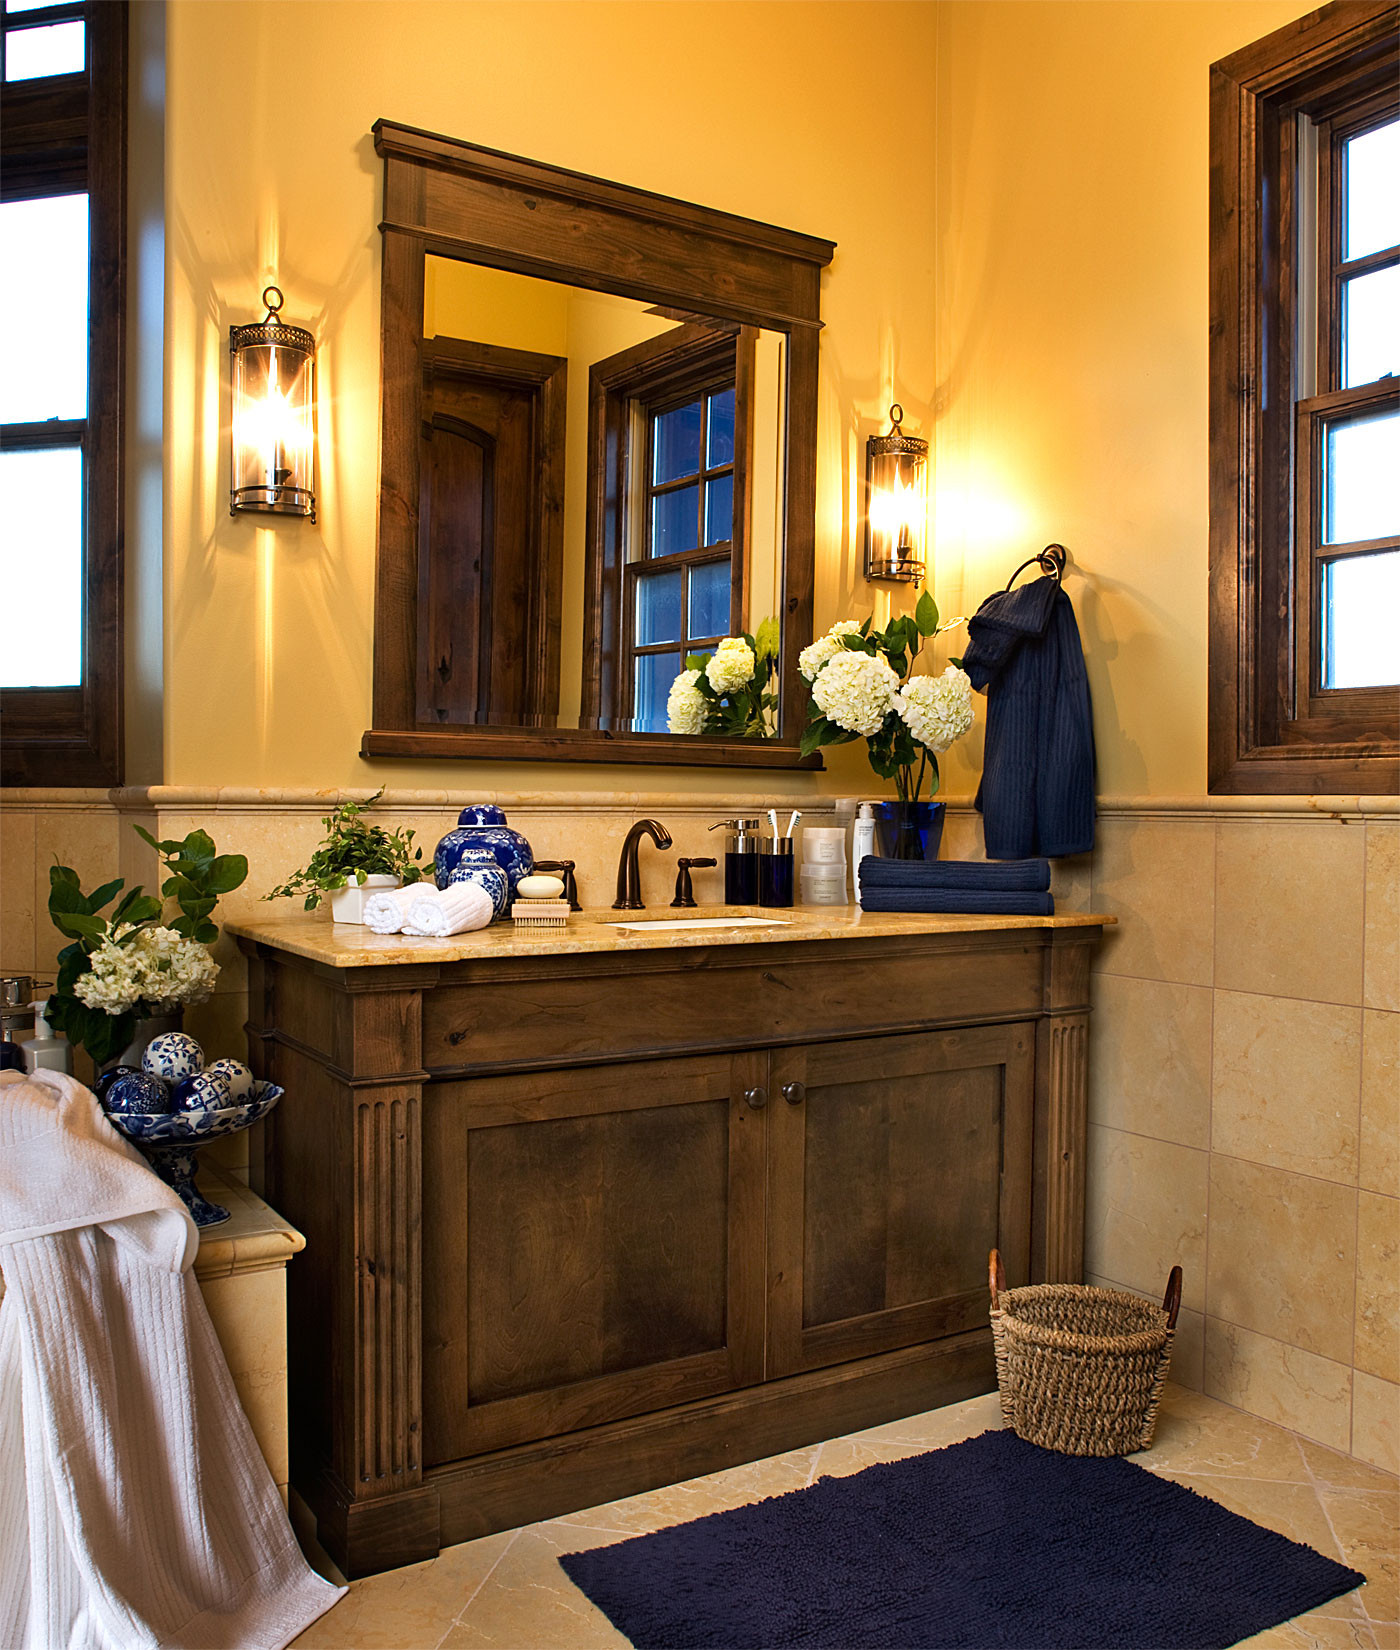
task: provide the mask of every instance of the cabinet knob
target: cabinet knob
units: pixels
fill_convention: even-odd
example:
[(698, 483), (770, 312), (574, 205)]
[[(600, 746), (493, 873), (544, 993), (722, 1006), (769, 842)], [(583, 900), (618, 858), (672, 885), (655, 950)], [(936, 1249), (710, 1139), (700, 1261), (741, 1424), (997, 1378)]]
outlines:
[(767, 1102), (767, 1090), (762, 1086), (745, 1090), (743, 1097), (746, 1103), (754, 1110), (763, 1108)]
[(805, 1085), (800, 1082), (791, 1082), (783, 1086), (781, 1091), (784, 1099), (791, 1105), (796, 1106), (802, 1104), (806, 1096)]

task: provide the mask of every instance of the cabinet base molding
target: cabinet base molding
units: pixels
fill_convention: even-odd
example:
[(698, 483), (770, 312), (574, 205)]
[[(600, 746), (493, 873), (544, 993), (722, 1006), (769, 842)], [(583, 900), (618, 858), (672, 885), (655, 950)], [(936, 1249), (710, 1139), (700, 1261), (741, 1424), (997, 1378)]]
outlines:
[(305, 1500), (315, 1518), (317, 1540), (349, 1580), (435, 1558), (442, 1544), (440, 1504), (437, 1489), (429, 1484), (378, 1498), (353, 1501), (328, 1472), (300, 1477)]
[(449, 1545), (615, 1500), (892, 1421), (995, 1390), (996, 1382), (990, 1330), (975, 1330), (943, 1340), (774, 1381), (753, 1388), (505, 1450), (431, 1471), (426, 1478), (441, 1499), (441, 1544)]

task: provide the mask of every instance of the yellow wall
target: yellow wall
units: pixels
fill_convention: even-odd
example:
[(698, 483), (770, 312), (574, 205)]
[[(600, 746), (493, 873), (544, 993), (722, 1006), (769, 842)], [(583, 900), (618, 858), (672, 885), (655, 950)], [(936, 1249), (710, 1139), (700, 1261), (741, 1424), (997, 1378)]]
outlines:
[[(817, 621), (888, 608), (887, 587), (867, 587), (857, 574), (863, 443), (893, 395), (934, 442), (934, 590), (946, 615), (971, 608), (1041, 543), (1064, 541), (1093, 684), (1103, 795), (1198, 795), (1205, 790), (1206, 634), (1207, 91), (1209, 62), (1295, 16), (1298, 0), (934, 0), (928, 4), (640, 3), (635, 0), (479, 0), (471, 5), (395, 0), (170, 0), (168, 15), (168, 429), (166, 543), (165, 780), (189, 784), (445, 785), (732, 788), (732, 776), (702, 772), (362, 763), (355, 753), (369, 714), (378, 427), (378, 231), (381, 173), (368, 133), (380, 115), (835, 238), (839, 249), (824, 284), (818, 495)], [(273, 276), (286, 289), (288, 318), (313, 325), (321, 343), (321, 522), (264, 526), (227, 516), (226, 327), (255, 314), (257, 291)], [(774, 776), (772, 789), (870, 790), (872, 776), (855, 748), (830, 753), (827, 776)], [(966, 793), (980, 766), (980, 731), (945, 762), (945, 790)]]
[[(932, 146), (933, 7), (919, 4), (649, 4), (615, 0), (330, 3), (326, 0), (170, 0), (168, 11), (168, 381), (174, 433), (168, 452), (165, 781), (176, 784), (494, 786), (733, 788), (733, 777), (700, 771), (363, 763), (355, 752), (369, 719), (378, 427), (378, 272), (381, 169), (368, 132), (380, 115), (832, 238), (840, 248), (824, 289), (818, 611), (831, 616), (856, 600), (853, 496), (864, 438), (893, 392), (923, 426), (931, 413), (933, 227), (926, 180)], [(320, 343), (321, 520), (268, 527), (227, 515), (227, 326), (257, 316), (257, 293), (272, 278), (286, 291), (286, 319), (313, 327)], [(881, 165), (895, 123), (907, 165)], [(774, 777), (772, 791), (811, 789), (812, 776)]]
[[(1208, 65), (1301, 13), (1297, 0), (1143, 0), (1052, 4), (942, 0), (937, 9), (937, 209), (935, 514), (939, 600), (973, 605), (1043, 543), (1064, 542), (1077, 566), (1066, 585), (1077, 607), (1094, 700), (1102, 796), (1199, 795), (1206, 790)], [(972, 783), (980, 737), (955, 750), (945, 781), (956, 791)]]

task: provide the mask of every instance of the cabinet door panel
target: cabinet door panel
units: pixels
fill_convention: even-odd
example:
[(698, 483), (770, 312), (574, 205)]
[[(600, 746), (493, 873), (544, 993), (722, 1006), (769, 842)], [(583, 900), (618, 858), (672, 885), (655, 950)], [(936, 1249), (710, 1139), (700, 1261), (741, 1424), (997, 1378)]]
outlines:
[(854, 1041), (774, 1054), (769, 1175), (770, 1377), (863, 1356), (987, 1323), (986, 1254), (995, 1245), (1003, 1249), (1011, 1276), (1024, 1277), (1029, 1255), (1029, 1199), (1033, 1093), (1033, 1033), (1024, 1025)]
[(424, 1094), (424, 1356), (425, 1460), (437, 1463), (730, 1389), (755, 1376), (761, 1365), (762, 1299), (757, 1265), (762, 1221), (762, 1119), (741, 1101), (749, 1061), (719, 1057), (429, 1086)]

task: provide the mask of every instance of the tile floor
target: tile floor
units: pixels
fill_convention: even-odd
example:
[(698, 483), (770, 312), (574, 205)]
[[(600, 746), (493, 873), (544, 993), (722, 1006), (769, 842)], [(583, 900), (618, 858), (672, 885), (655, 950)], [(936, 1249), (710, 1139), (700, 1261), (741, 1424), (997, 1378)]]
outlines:
[[(554, 1560), (559, 1553), (599, 1545), (803, 1486), (822, 1474), (838, 1475), (952, 1443), (1001, 1423), (995, 1394), (726, 1471), (445, 1550), (436, 1560), (356, 1581), (346, 1598), (295, 1642), (295, 1650), (607, 1650), (628, 1644), (600, 1612), (570, 1584)], [(1156, 1443), (1140, 1464), (1212, 1497), (1229, 1508), (1367, 1573), (1368, 1586), (1246, 1642), (1259, 1650), (1400, 1650), (1400, 1479), (1191, 1391), (1169, 1386), (1159, 1419)]]

